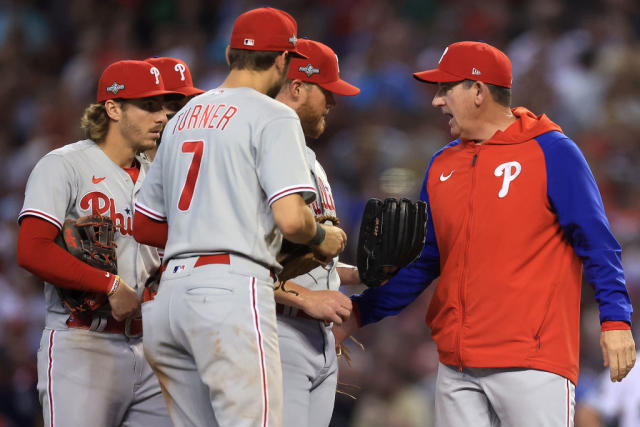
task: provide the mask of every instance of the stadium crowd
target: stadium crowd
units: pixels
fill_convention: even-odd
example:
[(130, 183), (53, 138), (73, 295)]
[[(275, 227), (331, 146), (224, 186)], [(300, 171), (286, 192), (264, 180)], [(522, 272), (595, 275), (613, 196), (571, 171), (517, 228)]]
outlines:
[[(341, 76), (362, 89), (358, 97), (345, 97), (330, 115), (326, 133), (312, 144), (332, 183), (337, 210), (351, 242), (341, 260), (354, 264), (360, 214), (368, 197), (417, 197), (429, 157), (450, 140), (446, 119), (431, 104), (434, 88), (415, 82), (412, 72), (434, 67), (446, 45), (459, 40), (482, 40), (503, 49), (513, 61), (513, 106), (524, 105), (537, 114), (546, 113), (581, 147), (598, 182), (613, 232), (622, 245), (627, 284), (635, 307), (640, 299), (640, 3), (634, 0), (485, 0), (481, 3), (468, 0), (308, 0), (238, 1), (190, 0), (0, 0), (0, 154), (0, 427), (41, 425), (36, 390), (36, 354), (45, 313), (41, 282), (16, 265), (17, 214), (22, 205), (27, 176), (37, 160), (48, 151), (83, 138), (78, 121), (85, 106), (93, 101), (98, 77), (107, 65), (119, 59), (142, 59), (151, 56), (178, 56), (190, 66), (196, 86), (206, 90), (218, 86), (227, 69), (224, 54), (234, 17), (251, 8), (268, 5), (289, 11), (299, 22), (299, 34), (329, 44), (339, 55)], [(431, 426), (437, 354), (423, 319), (432, 289), (428, 290), (403, 313), (357, 332), (365, 351), (350, 343), (351, 366), (341, 361), (340, 378), (342, 394), (337, 397), (332, 426), (403, 427)], [(583, 285), (580, 380), (576, 392), (577, 403), (594, 387), (603, 368), (599, 343), (599, 320), (590, 285)]]

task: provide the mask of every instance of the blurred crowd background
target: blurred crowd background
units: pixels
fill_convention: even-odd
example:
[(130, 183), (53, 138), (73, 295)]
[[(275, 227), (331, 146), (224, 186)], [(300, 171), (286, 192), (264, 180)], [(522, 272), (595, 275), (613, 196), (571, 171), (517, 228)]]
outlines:
[[(635, 306), (640, 299), (640, 3), (636, 0), (395, 0), (281, 0), (275, 1), (151, 0), (0, 0), (0, 325), (0, 427), (42, 425), (36, 391), (36, 357), (45, 311), (41, 282), (16, 266), (17, 215), (22, 205), (26, 180), (36, 161), (48, 151), (83, 138), (78, 122), (85, 107), (94, 101), (98, 77), (109, 63), (123, 59), (143, 59), (153, 55), (180, 57), (190, 66), (196, 86), (206, 90), (218, 86), (228, 70), (223, 56), (235, 17), (248, 9), (268, 5), (289, 11), (298, 21), (299, 35), (327, 43), (339, 54), (341, 77), (363, 89), (356, 97), (337, 97), (338, 107), (330, 114), (327, 130), (319, 140), (310, 142), (330, 177), (339, 216), (351, 240), (342, 261), (353, 263), (361, 212), (368, 197), (417, 197), (428, 161), (433, 153), (450, 141), (447, 119), (431, 106), (434, 88), (413, 80), (412, 72), (434, 67), (448, 43), (465, 40), (483, 40), (504, 50), (513, 62), (513, 106), (524, 105), (537, 114), (546, 113), (582, 148), (599, 185), (614, 233), (622, 245), (627, 284)], [(433, 286), (401, 314), (359, 331), (355, 336), (366, 346), (364, 351), (351, 342), (351, 367), (341, 360), (340, 387), (345, 393), (337, 396), (332, 426), (389, 427), (432, 426), (433, 396), (437, 354), (423, 319)], [(603, 368), (600, 349), (598, 312), (590, 285), (583, 285), (581, 375), (576, 394), (578, 402), (595, 387)], [(96, 383), (103, 373), (96, 372)]]

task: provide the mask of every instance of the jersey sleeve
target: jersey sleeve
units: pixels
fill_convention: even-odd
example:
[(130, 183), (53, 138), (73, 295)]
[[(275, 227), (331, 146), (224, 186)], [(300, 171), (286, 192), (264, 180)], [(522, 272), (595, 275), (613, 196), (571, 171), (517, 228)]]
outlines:
[(309, 169), (304, 152), (305, 142), (301, 127), (297, 118), (289, 117), (272, 120), (264, 126), (257, 150), (257, 172), (262, 188), (267, 196), (269, 205), (280, 198), (295, 193), (300, 193), (306, 203), (314, 202), (316, 195), (316, 190), (310, 175)]
[(578, 256), (582, 261), (586, 279), (594, 288), (595, 298), (599, 305), (601, 322), (608, 321), (622, 321), (631, 322), (632, 307), (625, 283), (625, 279), (621, 259), (621, 247), (611, 232), (597, 184), (582, 153), (574, 142), (559, 132), (550, 132), (537, 139), (544, 153), (547, 171), (547, 191), (550, 202), (557, 215), (559, 223)]
[(429, 203), (427, 188), (427, 179), (429, 170), (428, 168), (419, 199), (427, 203), (428, 217), (425, 245), (418, 259), (399, 271), (389, 282), (382, 286), (368, 289), (361, 294), (352, 296), (352, 300), (357, 306), (362, 326), (381, 320), (386, 317), (397, 314), (417, 298), (433, 280), (440, 275), (440, 258)]
[(25, 198), (23, 206), (18, 218), (19, 223), (26, 216), (34, 216), (46, 220), (61, 229), (68, 211), (75, 201), (76, 191), (75, 175), (71, 166), (64, 157), (49, 153), (38, 162), (30, 174), (25, 190)]
[(166, 155), (167, 144), (161, 144), (154, 160), (148, 170), (139, 193), (136, 200), (135, 207), (135, 212), (140, 213), (156, 221), (163, 222), (167, 220), (164, 199), (164, 193), (162, 183), (163, 160)]

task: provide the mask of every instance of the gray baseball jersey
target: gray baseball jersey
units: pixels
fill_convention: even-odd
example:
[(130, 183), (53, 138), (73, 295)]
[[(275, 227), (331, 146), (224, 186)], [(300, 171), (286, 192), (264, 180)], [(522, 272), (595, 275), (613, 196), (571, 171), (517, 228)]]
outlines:
[(298, 117), (290, 108), (250, 88), (214, 89), (193, 99), (167, 124), (159, 150), (136, 203), (136, 211), (156, 220), (168, 222), (168, 238), (165, 250), (166, 267), (156, 298), (143, 306), (144, 340), (147, 359), (162, 381), (174, 426), (282, 426), (282, 380), (272, 279), (269, 270), (280, 268), (275, 257), (281, 245), (282, 234), (275, 223), (270, 204), (287, 194), (300, 193), (306, 201), (312, 201), (316, 193), (304, 155), (304, 139)]
[[(330, 326), (323, 322), (305, 318), (297, 317), (298, 309), (287, 307), (278, 317), (278, 332), (282, 367), (284, 400), (283, 405), (283, 427), (326, 427), (330, 422), (334, 404), (337, 380), (337, 361), (334, 337)], [(315, 216), (329, 215), (337, 217), (335, 205), (330, 186), (325, 172), (311, 149), (307, 148), (307, 160), (309, 165), (313, 165), (311, 172), (319, 197), (309, 206)], [(326, 267), (319, 267), (303, 275), (290, 280), (311, 290), (339, 290), (340, 280), (336, 269), (338, 256)]]
[[(38, 387), (46, 425), (79, 425), (110, 426), (122, 423), (129, 425), (169, 425), (170, 422), (157, 380), (144, 360), (141, 338), (127, 338), (123, 334), (98, 332), (69, 328), (66, 323), (70, 313), (61, 302), (53, 285), (45, 283), (44, 288), (47, 310), (46, 322), (38, 355)], [(138, 244), (132, 237), (133, 204), (149, 165), (143, 157), (137, 158), (141, 166), (137, 183), (133, 183), (130, 175), (116, 164), (91, 140), (83, 140), (52, 151), (43, 157), (31, 172), (26, 188), (24, 205), (18, 217), (33, 216), (46, 220), (60, 229), (65, 220), (95, 214), (112, 217), (116, 227), (115, 240), (117, 245), (118, 275), (141, 295), (145, 281), (151, 271), (160, 265), (156, 248)], [(102, 318), (109, 315), (107, 311), (101, 310)], [(132, 394), (133, 388), (139, 391)]]
[(304, 139), (297, 115), (288, 107), (250, 88), (237, 88), (212, 90), (191, 100), (167, 125), (158, 153), (135, 208), (153, 219), (169, 222), (169, 232), (164, 254), (165, 259), (212, 252), (225, 252), (242, 254), (263, 265), (278, 267), (275, 257), (281, 245), (281, 233), (275, 224), (270, 206), (276, 200), (289, 194), (300, 193), (308, 203), (314, 199), (315, 193), (303, 155)]

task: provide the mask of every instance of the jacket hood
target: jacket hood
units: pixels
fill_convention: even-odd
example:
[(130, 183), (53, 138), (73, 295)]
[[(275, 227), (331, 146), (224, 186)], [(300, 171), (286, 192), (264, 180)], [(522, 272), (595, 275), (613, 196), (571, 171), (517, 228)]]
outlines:
[(517, 120), (509, 127), (504, 131), (499, 130), (488, 140), (483, 144), (510, 144), (526, 142), (538, 136), (551, 131), (557, 131), (562, 132), (562, 129), (548, 118), (545, 114), (536, 115), (524, 107), (512, 108), (512, 113), (516, 116)]

